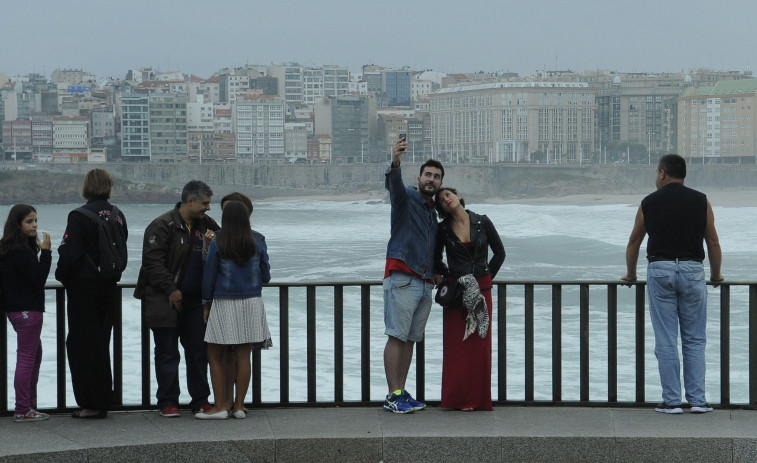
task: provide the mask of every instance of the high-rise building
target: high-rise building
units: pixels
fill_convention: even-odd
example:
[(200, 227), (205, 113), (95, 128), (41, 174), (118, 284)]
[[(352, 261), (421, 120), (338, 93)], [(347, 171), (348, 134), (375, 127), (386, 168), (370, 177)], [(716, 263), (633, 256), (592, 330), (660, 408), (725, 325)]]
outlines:
[(340, 163), (373, 162), (370, 146), (370, 140), (376, 132), (375, 121), (375, 99), (365, 96), (339, 96), (321, 99), (317, 102), (315, 110), (315, 135), (325, 134), (331, 136), (332, 146), (331, 158), (333, 163)]
[(279, 95), (265, 95), (248, 93), (238, 97), (236, 103), (232, 106), (233, 110), (234, 131), (236, 135), (238, 160), (244, 162), (282, 162), (284, 158), (284, 125), (285, 103)]
[(677, 111), (678, 135), (678, 149), (680, 154), (693, 164), (726, 163), (746, 163), (753, 164), (757, 158), (757, 79), (721, 81), (710, 87), (691, 88), (678, 99)]
[(151, 162), (167, 162), (180, 163), (189, 162), (187, 146), (187, 104), (188, 96), (184, 94), (159, 93), (149, 95), (149, 129)]
[(121, 108), (121, 152), (122, 160), (142, 162), (151, 160), (149, 117), (149, 95), (145, 94), (125, 94), (121, 96), (120, 110)]
[(386, 96), (388, 106), (409, 106), (411, 101), (411, 72), (407, 70), (385, 70), (382, 74), (382, 88), (383, 92)]

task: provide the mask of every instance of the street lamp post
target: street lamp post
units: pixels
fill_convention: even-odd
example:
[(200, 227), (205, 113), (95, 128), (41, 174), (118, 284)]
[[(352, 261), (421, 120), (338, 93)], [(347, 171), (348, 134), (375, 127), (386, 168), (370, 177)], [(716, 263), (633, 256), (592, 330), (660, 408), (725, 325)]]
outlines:
[(650, 131), (648, 133), (648, 165), (651, 165), (651, 136), (655, 133)]

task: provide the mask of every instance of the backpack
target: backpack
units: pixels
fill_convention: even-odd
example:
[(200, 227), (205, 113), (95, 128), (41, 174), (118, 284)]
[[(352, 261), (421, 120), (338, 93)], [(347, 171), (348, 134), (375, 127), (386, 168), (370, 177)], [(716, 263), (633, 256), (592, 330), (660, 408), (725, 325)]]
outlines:
[(99, 259), (97, 263), (91, 257), (88, 252), (86, 256), (90, 263), (94, 266), (101, 277), (106, 278), (120, 277), (126, 267), (128, 259), (124, 227), (119, 223), (118, 218), (119, 210), (117, 206), (112, 205), (111, 213), (109, 218), (103, 218), (98, 214), (84, 207), (77, 208), (76, 211), (81, 213), (88, 217), (98, 224), (98, 237)]

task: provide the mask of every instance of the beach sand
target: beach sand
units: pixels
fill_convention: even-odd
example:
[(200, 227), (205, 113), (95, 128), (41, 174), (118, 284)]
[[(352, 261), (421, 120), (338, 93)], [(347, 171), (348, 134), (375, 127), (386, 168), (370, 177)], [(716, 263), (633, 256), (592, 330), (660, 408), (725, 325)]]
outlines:
[[(615, 195), (611, 194), (580, 194), (555, 197), (525, 197), (517, 199), (488, 198), (471, 202), (491, 204), (558, 205), (562, 204), (579, 205), (596, 205), (623, 204), (638, 205), (647, 193), (634, 195), (630, 194)], [(339, 202), (362, 201), (384, 201), (389, 199), (385, 190), (360, 193), (329, 195), (279, 196), (260, 199), (267, 202), (286, 201), (334, 201)], [(704, 191), (712, 205), (716, 207), (757, 207), (757, 190), (723, 191)]]

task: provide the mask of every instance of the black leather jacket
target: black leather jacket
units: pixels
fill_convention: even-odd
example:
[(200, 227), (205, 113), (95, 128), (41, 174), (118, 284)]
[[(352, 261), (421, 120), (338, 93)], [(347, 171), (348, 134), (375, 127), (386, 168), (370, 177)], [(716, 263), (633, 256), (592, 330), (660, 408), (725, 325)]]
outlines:
[[(491, 220), (485, 215), (480, 215), (468, 210), (470, 222), (470, 235), (471, 245), (470, 250), (466, 249), (452, 229), (450, 218), (446, 219), (439, 224), (435, 249), (435, 265), (436, 273), (446, 276), (459, 277), (471, 273), (477, 277), (489, 274), (494, 278), (504, 262), (506, 254), (503, 244)], [(493, 253), (491, 260), (487, 261), (489, 247)], [(447, 266), (443, 261), (443, 252), (446, 248)]]

